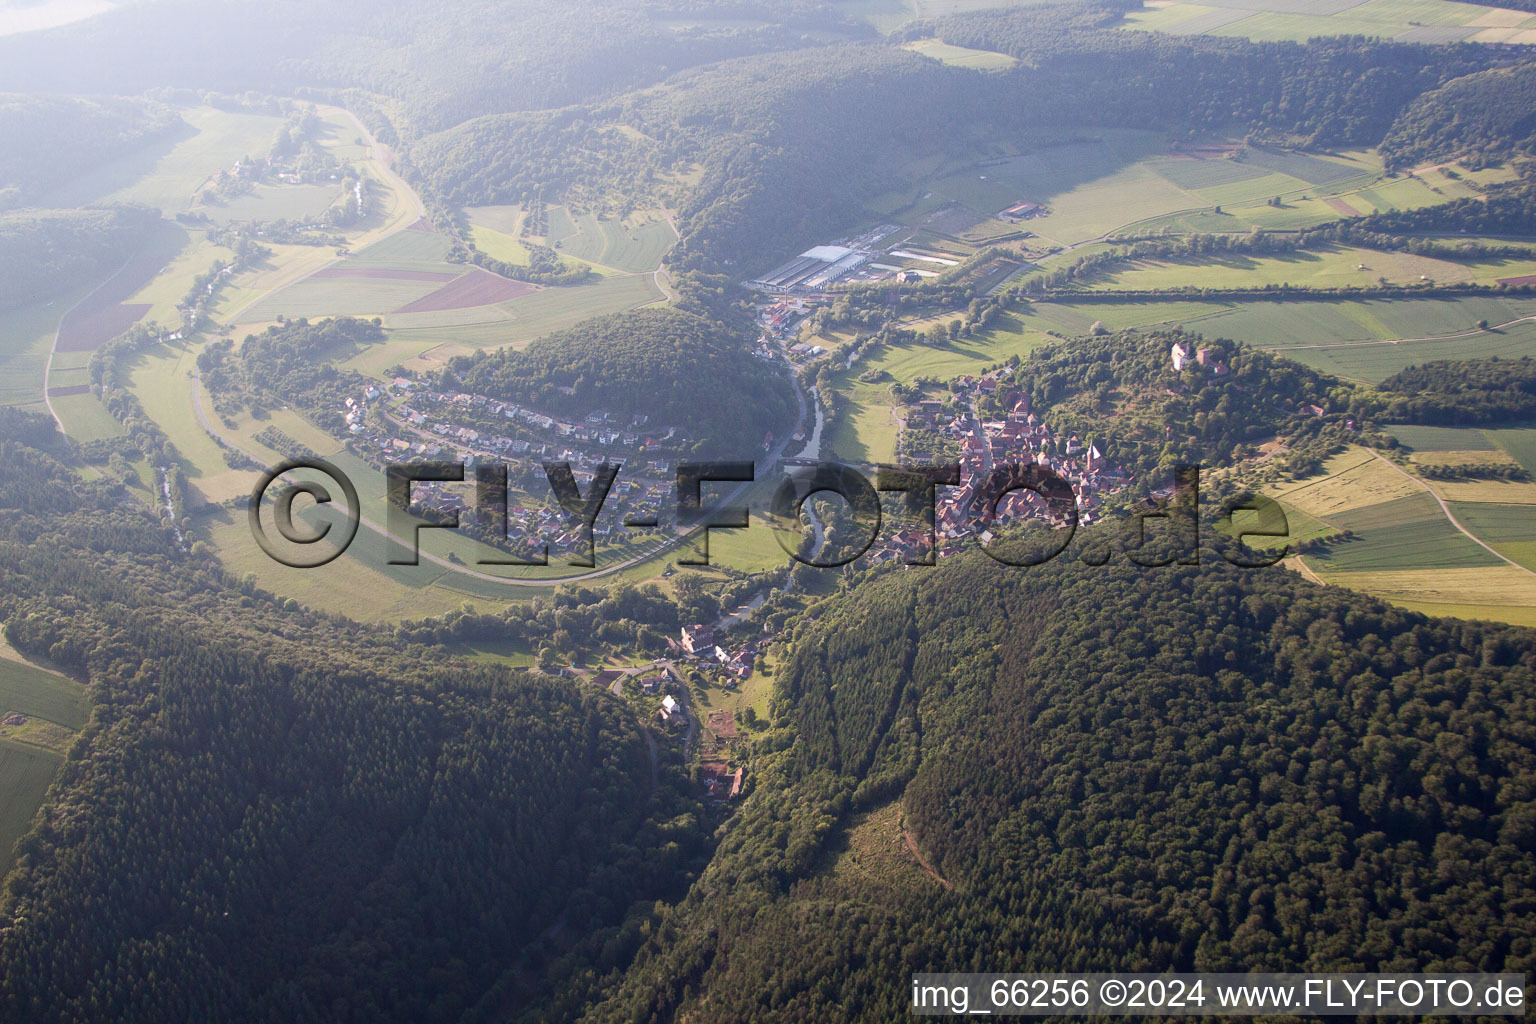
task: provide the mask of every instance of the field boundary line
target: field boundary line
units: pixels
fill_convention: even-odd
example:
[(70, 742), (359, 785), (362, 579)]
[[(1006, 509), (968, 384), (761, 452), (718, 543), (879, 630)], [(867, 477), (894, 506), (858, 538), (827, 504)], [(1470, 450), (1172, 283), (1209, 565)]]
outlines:
[(68, 435), (68, 431), (53, 406), (49, 392), (49, 382), (58, 342), (64, 323), (75, 310), (95, 296), (98, 292), (109, 285), (121, 274), (126, 271), (138, 254), (134, 253), (115, 271), (62, 314), (55, 327), (45, 368), (43, 387), (43, 394), (45, 405), (61, 433)]
[(1462, 525), (1452, 512), (1446, 500), (1425, 481), (1410, 474), (1377, 452), (1377, 457), (1395, 471), (1419, 486), (1433, 497), (1446, 517), (1457, 530), (1496, 557), (1508, 564), (1531, 576), (1536, 576), (1536, 572), (1506, 556), (1478, 537)]

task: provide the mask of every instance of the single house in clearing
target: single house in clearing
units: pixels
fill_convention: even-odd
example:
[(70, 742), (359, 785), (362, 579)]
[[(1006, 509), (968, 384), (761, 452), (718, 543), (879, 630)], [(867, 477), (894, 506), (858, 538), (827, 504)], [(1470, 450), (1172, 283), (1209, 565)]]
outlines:
[(690, 655), (697, 655), (707, 653), (715, 646), (713, 627), (706, 625), (695, 624), (683, 628), (681, 632), (681, 640), (683, 649)]
[(668, 694), (663, 698), (661, 706), (658, 713), (661, 721), (669, 723), (673, 721), (675, 717), (680, 715), (680, 705), (672, 695)]

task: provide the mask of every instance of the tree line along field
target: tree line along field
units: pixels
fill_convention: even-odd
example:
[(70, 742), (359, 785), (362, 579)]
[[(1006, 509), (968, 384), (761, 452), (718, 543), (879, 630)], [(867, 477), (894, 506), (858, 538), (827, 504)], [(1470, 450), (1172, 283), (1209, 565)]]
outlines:
[(1494, 6), (1422, 0), (1217, 0), (1187, 3), (1176, 0), (1147, 0), (1144, 9), (1128, 14), (1126, 28), (1173, 33), (1244, 37), (1256, 41), (1304, 41), (1313, 37), (1355, 35), (1423, 43), (1478, 42), (1519, 44), (1536, 42), (1536, 15)]
[(1382, 280), (1397, 286), (1414, 286), (1427, 283), (1496, 285), (1501, 280), (1521, 278), (1536, 273), (1536, 249), (1531, 249), (1529, 259), (1454, 260), (1340, 245), (1272, 254), (1238, 254), (1128, 261), (1078, 278), (1074, 285), (1102, 291), (1134, 291), (1188, 289), (1239, 289), (1281, 285), (1322, 290), (1355, 287), (1376, 287)]
[[(1178, 325), (1210, 337), (1225, 337), (1268, 349), (1319, 370), (1352, 381), (1375, 383), (1408, 366), (1441, 359), (1513, 358), (1536, 353), (1536, 319), (1536, 297), (1509, 295), (1477, 295), (1431, 299), (1409, 298), (1366, 299), (1326, 298), (1224, 302), (1178, 298), (1167, 301), (1081, 302), (1034, 302), (1023, 321), (1064, 335), (1085, 334), (1095, 321), (1116, 330)], [(1488, 330), (1478, 328), (1479, 320), (1488, 320)]]
[[(82, 685), (57, 673), (27, 663), (5, 642), (0, 640), (0, 873), (8, 869), (15, 841), (27, 831), (59, 767), (66, 744), (85, 723), (90, 709)], [(24, 724), (5, 725), (3, 719), (16, 713), (27, 719)]]

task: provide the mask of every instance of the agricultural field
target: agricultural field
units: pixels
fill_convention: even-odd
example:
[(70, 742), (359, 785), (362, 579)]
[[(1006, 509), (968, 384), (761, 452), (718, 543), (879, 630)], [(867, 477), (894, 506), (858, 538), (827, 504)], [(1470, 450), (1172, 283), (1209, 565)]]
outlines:
[[(530, 243), (548, 246), (573, 263), (584, 264), (603, 277), (654, 272), (678, 237), (662, 210), (641, 210), (622, 218), (575, 211), (565, 206), (550, 206), (544, 211), (548, 234), (533, 234), (526, 236)], [(512, 264), (526, 265), (530, 256), (522, 235), (529, 212), (519, 205), (467, 207), (464, 211), (475, 246), (488, 255)]]
[[(0, 405), (22, 405), (35, 407), (33, 411), (43, 411), (44, 378), (61, 311), (69, 308), (94, 290), (96, 283), (89, 283), (50, 302), (0, 313)], [(80, 381), (66, 381), (61, 378), (50, 382), (55, 386), (66, 386)]]
[(89, 707), (83, 687), (75, 681), (24, 661), (14, 649), (0, 639), (0, 872), (8, 867), (15, 841), (27, 831), (62, 760), (61, 755), (88, 717)]
[[(148, 416), (163, 430), (179, 455), (178, 466), (191, 492), (214, 504), (248, 494), (256, 479), (254, 471), (229, 468), (222, 451), (198, 420), (192, 398), (193, 380), (191, 376), (199, 346), (183, 342), (159, 345), (137, 355), (128, 366), (130, 388)], [(210, 418), (214, 416), (212, 403), (204, 393), (200, 399)], [(195, 497), (188, 504), (196, 506)]]
[[(1322, 550), (1304, 555), (1306, 566), (1325, 582), (1363, 590), (1419, 610), (1523, 623), (1536, 605), (1536, 573), (1528, 572), (1536, 558), (1536, 486), (1498, 481), (1472, 481), (1486, 487), (1460, 494), (1444, 481), (1422, 479), (1392, 466), (1386, 459), (1364, 448), (1353, 447), (1328, 459), (1319, 473), (1305, 479), (1268, 485), (1264, 492), (1279, 500), (1292, 522), (1292, 543), (1315, 537), (1351, 533), (1328, 541)], [(1465, 456), (1484, 463), (1506, 453), (1476, 428), (1392, 427), (1393, 435), (1412, 449), (1415, 462), (1422, 456)], [(1451, 520), (1436, 500), (1436, 494), (1451, 501)], [(1522, 441), (1536, 430), (1516, 430)]]
[[(1074, 246), (1118, 232), (1139, 230), (1220, 207), (1268, 209), (1270, 199), (1334, 193), (1380, 180), (1382, 167), (1372, 154), (1354, 153), (1321, 156), (1245, 147), (1238, 143), (1221, 142), (1175, 147), (1167, 137), (1153, 131), (1098, 131), (1092, 139), (1075, 138), (1037, 145), (1020, 154), (978, 158), (960, 169), (940, 166), (929, 181), (927, 199), (906, 212), (908, 217), (923, 215), (947, 202), (957, 202), (983, 218), (1021, 201), (1040, 203), (1047, 212), (1019, 222), (1016, 229), (1029, 231), (1056, 245)], [(1249, 226), (1230, 216), (1223, 230), (1240, 230)], [(1334, 212), (1323, 220), (1338, 219)]]
[[(221, 224), (237, 221), (295, 219), (321, 214), (340, 194), (340, 184), (293, 185), (260, 183), (245, 195), (212, 203), (204, 202), (203, 187), (219, 172), (246, 158), (268, 153), (285, 119), (280, 116), (199, 106), (179, 110), (186, 127), (167, 139), (156, 140), (142, 149), (92, 169), (62, 185), (40, 201), (39, 205), (63, 208), (105, 203), (137, 203), (158, 208), (168, 218), (183, 213), (198, 212)], [(343, 163), (367, 159), (367, 148), (356, 145), (357, 130), (345, 113), (333, 107), (317, 107), (321, 123), (316, 142)]]
[[(1312, 300), (1168, 304), (1170, 315), (1155, 322), (1183, 325), (1209, 337), (1225, 337), (1266, 348), (1324, 372), (1352, 380), (1375, 383), (1408, 366), (1439, 359), (1510, 358), (1536, 354), (1536, 318), (1536, 297), (1488, 295), (1435, 299)], [(1092, 315), (1114, 328), (1138, 325), (1118, 322), (1115, 307), (1081, 304), (1072, 308), (1083, 317)], [(1146, 303), (1146, 315), (1153, 316), (1160, 303)], [(1487, 319), (1490, 330), (1477, 328), (1478, 321)], [(1035, 312), (1045, 314), (1049, 305), (1039, 304)]]
[(543, 288), (497, 305), (466, 310), (391, 315), (385, 318), (390, 331), (390, 342), (447, 344), (455, 351), (524, 345), (540, 336), (575, 325), (591, 317), (630, 310), (664, 300), (651, 275), (632, 275), (623, 277), (601, 278), (577, 285)]
[(1326, 521), (1336, 515), (1389, 501), (1423, 494), (1422, 488), (1396, 471), (1370, 450), (1353, 447), (1326, 460), (1321, 473), (1301, 481), (1267, 489), (1266, 493), (1288, 506), (1316, 519)]
[(1127, 15), (1127, 28), (1182, 34), (1240, 36), (1259, 41), (1301, 41), (1320, 36), (1358, 35), (1421, 43), (1478, 42), (1501, 43), (1536, 43), (1536, 15), (1496, 7), (1428, 0), (1204, 0), (1197, 4), (1168, 0), (1147, 0), (1144, 9)]
[(84, 687), (69, 678), (27, 662), (8, 644), (0, 640), (0, 712), (13, 711), (49, 721), (69, 729), (81, 729), (85, 724), (89, 709)]
[(974, 49), (947, 44), (937, 39), (926, 39), (905, 44), (904, 48), (947, 64), (970, 69), (984, 71), (1005, 70), (1017, 64), (1017, 59), (1009, 55), (992, 51)]
[(271, 115), (229, 111), (203, 106), (180, 111), (187, 128), (174, 137), (157, 141), (139, 151), (94, 168), (58, 188), (38, 202), (42, 207), (67, 208), (105, 202), (138, 203), (160, 209), (167, 217), (192, 211), (199, 203), (201, 188), (212, 176), (250, 155), (267, 153), (285, 119)]
[(1325, 578), (1330, 585), (1339, 585), (1373, 594), (1408, 609), (1426, 614), (1495, 621), (1536, 627), (1536, 579), (1519, 569), (1502, 563), (1488, 568), (1337, 573)]
[[(894, 412), (890, 387), (894, 382), (909, 383), (919, 378), (946, 380), (965, 373), (979, 373), (1054, 340), (1034, 323), (1035, 318), (1007, 315), (989, 332), (936, 345), (921, 343), (880, 347), (869, 352), (834, 379), (838, 392), (848, 396), (848, 401), (828, 424), (824, 450), (843, 461), (868, 463), (893, 459), (899, 422)], [(904, 322), (903, 326), (920, 332), (956, 318), (957, 314), (943, 314)], [(854, 335), (846, 332), (815, 337), (814, 342), (832, 350), (848, 342)]]
[(344, 194), (340, 184), (294, 184), (270, 185), (258, 184), (248, 193), (215, 205), (203, 204), (201, 208), (215, 223), (226, 224), (237, 222), (286, 220), (299, 221), (320, 216)]
[[(1299, 230), (1354, 216), (1427, 207), (1479, 194), (1472, 185), (1490, 185), (1510, 180), (1516, 175), (1510, 164), (1473, 171), (1458, 167), (1423, 169), (1411, 175), (1387, 177), (1373, 153), (1338, 154), (1360, 166), (1360, 175), (1262, 198), (1258, 200), (1172, 214), (1137, 225), (1139, 231), (1209, 232), (1214, 233), (1252, 230)], [(1253, 149), (1244, 158), (1254, 160)]]
[(58, 753), (41, 747), (0, 738), (0, 871), (8, 871), (16, 841), (30, 829), (33, 820), (62, 761)]
[(55, 414), (69, 436), (78, 443), (126, 435), (127, 431), (99, 399), (87, 391), (81, 392), (69, 387), (66, 393), (50, 394), (50, 403)]
[(1267, 255), (1234, 254), (1130, 261), (1077, 279), (1083, 287), (1106, 291), (1131, 291), (1190, 288), (1232, 289), (1285, 285), (1315, 289), (1377, 286), (1382, 280), (1394, 285), (1479, 283), (1494, 284), (1501, 278), (1536, 273), (1536, 249), (1529, 260), (1453, 261), (1398, 252), (1386, 252), (1336, 245), (1322, 248)]
[(590, 212), (578, 213), (562, 205), (547, 209), (548, 235), (536, 239), (565, 255), (599, 269), (606, 269), (620, 273), (648, 273), (659, 267), (666, 252), (676, 240), (676, 235), (662, 211), (642, 211), (623, 218), (600, 217)]
[(1484, 502), (1453, 502), (1451, 511), (1462, 524), (1502, 554), (1529, 569), (1536, 570), (1536, 509), (1529, 504), (1503, 504)]
[(887, 33), (911, 20), (943, 17), (949, 15), (998, 8), (1030, 6), (1051, 0), (846, 0), (838, 6), (851, 16), (863, 18), (882, 33)]

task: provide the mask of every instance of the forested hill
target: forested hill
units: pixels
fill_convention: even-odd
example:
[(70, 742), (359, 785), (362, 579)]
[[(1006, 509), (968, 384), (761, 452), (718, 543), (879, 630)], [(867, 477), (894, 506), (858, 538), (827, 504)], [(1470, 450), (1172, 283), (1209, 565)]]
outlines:
[[(679, 211), (683, 244), (668, 256), (669, 268), (719, 271), (735, 262), (741, 270), (770, 265), (783, 251), (847, 225), (868, 197), (895, 185), (904, 153), (942, 152), (957, 144), (957, 125), (979, 133), (1016, 121), (995, 81), (887, 45), (845, 45), (745, 58), (678, 74), (663, 85), (607, 103), (559, 111), (485, 117), (420, 140), (411, 152), (431, 191), (455, 203), (520, 202), (573, 189), (641, 197), (664, 188)], [(698, 167), (700, 179), (687, 187), (668, 187), (669, 176)]]
[(951, 44), (1005, 52), (1024, 62), (1014, 75), (1031, 83), (1030, 101), (1042, 123), (1110, 123), (1219, 131), (1237, 128), (1317, 146), (1374, 145), (1413, 98), (1454, 78), (1511, 59), (1492, 48), (1468, 44), (1429, 47), (1349, 37), (1296, 43), (1116, 30), (1130, 4), (1089, 0), (1078, 3), (960, 15), (905, 27), (904, 37), (938, 36)]
[[(662, 198), (679, 209), (682, 242), (668, 257), (673, 269), (734, 275), (772, 263), (791, 250), (873, 218), (865, 204), (877, 195), (915, 184), (902, 178), (911, 155), (967, 152), (975, 138), (1020, 137), (1055, 126), (1152, 128), (1180, 132), (1251, 133), (1257, 137), (1312, 146), (1375, 145), (1415, 98), (1454, 79), (1510, 61), (1499, 49), (1469, 45), (1427, 47), (1350, 38), (1295, 44), (1120, 31), (1121, 6), (1090, 1), (950, 18), (905, 29), (907, 35), (939, 34), (950, 43), (1017, 54), (1023, 62), (1008, 72), (982, 74), (926, 60), (886, 42), (824, 47), (744, 58), (682, 72), (657, 86), (616, 99), (557, 111), (487, 116), (420, 139), (411, 152), (431, 192), (454, 204), (547, 201), (566, 194)], [(680, 173), (695, 168), (702, 174), (683, 185)]]
[(120, 266), (137, 249), (144, 244), (159, 218), (159, 212), (137, 207), (120, 207), (104, 210), (24, 210), (0, 214), (0, 311), (39, 301), (78, 287), (82, 281), (93, 281)]
[[(1285, 437), (1292, 451), (1332, 444), (1340, 438), (1338, 418), (1325, 415), (1331, 405), (1346, 406), (1353, 388), (1291, 360), (1229, 340), (1173, 329), (1142, 333), (1131, 331), (1056, 344), (1033, 351), (1014, 369), (1009, 381), (1031, 397), (1033, 408), (1045, 410), (1052, 423), (1095, 441), (1112, 462), (1139, 475), (1171, 470), (1174, 465), (1231, 466), (1277, 435)], [(1181, 373), (1173, 370), (1172, 348), (1179, 344), (1191, 358)], [(1192, 358), (1203, 349), (1210, 364), (1226, 368), (1219, 376)], [(1321, 417), (1302, 411), (1315, 403), (1326, 411)]]
[(666, 893), (694, 841), (690, 802), (650, 765), (633, 716), (605, 692), (453, 660), (437, 648), (408, 646), (388, 633), (283, 604), (224, 575), (209, 556), (181, 553), (170, 531), (104, 483), (82, 483), (54, 459), (69, 455), (55, 439), (46, 453), (25, 443), (52, 433), (46, 421), (12, 414), (0, 443), (0, 621), (11, 644), (89, 679), (93, 710), (34, 832), (22, 840), (0, 909), (0, 1020), (457, 1021), (482, 1002), (491, 1010), (545, 993), (548, 956), (539, 943), (554, 932), (605, 941), (632, 901)]
[[(6, 141), (0, 149), (0, 211), (33, 202), (40, 192), (157, 137), (169, 137), (185, 125), (170, 109), (140, 100), (121, 98), (90, 99), (78, 97), (10, 94), (0, 93), (0, 138)], [(11, 88), (34, 88), (29, 82), (10, 82)]]
[(391, 1), (362, 5), (344, 0), (272, 0), (257, 6), (229, 0), (161, 0), (152, 4), (127, 4), (86, 22), (0, 41), (0, 89), (130, 94), (156, 88), (290, 94), (299, 89), (363, 89), (399, 100), (406, 122), (429, 131), (484, 113), (563, 106), (647, 84), (683, 68), (746, 54), (873, 34), (867, 25), (818, 0), (767, 3), (762, 0), (522, 0), (452, 0), (425, 5)]
[(1416, 100), (1382, 141), (1382, 150), (1390, 167), (1397, 168), (1431, 160), (1460, 157), (1470, 166), (1499, 163), (1515, 155), (1531, 155), (1536, 127), (1536, 65), (1522, 64), (1514, 67), (1491, 70), (1458, 78)]
[(536, 340), (522, 351), (507, 349), (454, 359), (444, 373), (445, 384), (577, 419), (599, 410), (618, 416), (613, 425), (628, 430), (632, 416), (648, 417), (640, 432), (659, 436), (677, 427), (677, 444), (685, 439), (699, 451), (721, 458), (750, 459), (760, 452), (765, 433), (774, 432), (780, 439), (794, 426), (796, 403), (782, 366), (749, 355), (733, 332), (708, 319), (672, 309), (651, 309), (598, 318)]
[[(656, 937), (589, 1021), (892, 1021), (907, 1013), (911, 972), (934, 970), (1043, 971), (1532, 971), (1536, 914), (1536, 632), (1503, 626), (1430, 619), (1337, 589), (1312, 587), (1277, 569), (1092, 567), (1065, 560), (1027, 571), (997, 565), (978, 553), (866, 581), (796, 629), (794, 655), (779, 674), (776, 733), (758, 749), (754, 791), (687, 900), (656, 923)], [(931, 875), (905, 852), (904, 836), (925, 856)]]

